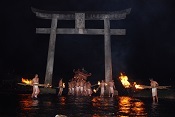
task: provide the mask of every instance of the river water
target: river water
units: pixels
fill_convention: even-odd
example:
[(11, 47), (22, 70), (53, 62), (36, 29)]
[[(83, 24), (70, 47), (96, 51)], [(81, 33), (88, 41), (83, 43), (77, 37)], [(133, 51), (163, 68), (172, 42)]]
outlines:
[(48, 94), (46, 95), (39, 95), (38, 99), (31, 99), (31, 95), (29, 94), (1, 94), (0, 117), (54, 117), (57, 115), (64, 115), (67, 117), (174, 117), (175, 115), (175, 100), (171, 99), (159, 99), (159, 103), (153, 103), (151, 98), (135, 98), (127, 96), (123, 96), (107, 97), (102, 98), (98, 96), (85, 97), (65, 96), (60, 96)]

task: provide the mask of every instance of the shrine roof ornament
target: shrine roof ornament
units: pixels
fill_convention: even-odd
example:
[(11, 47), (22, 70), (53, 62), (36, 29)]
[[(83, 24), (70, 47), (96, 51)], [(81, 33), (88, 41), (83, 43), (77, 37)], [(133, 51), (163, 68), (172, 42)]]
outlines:
[(76, 74), (83, 74), (85, 76), (91, 76), (92, 74), (88, 72), (83, 68), (81, 69), (75, 70), (74, 68), (73, 72)]

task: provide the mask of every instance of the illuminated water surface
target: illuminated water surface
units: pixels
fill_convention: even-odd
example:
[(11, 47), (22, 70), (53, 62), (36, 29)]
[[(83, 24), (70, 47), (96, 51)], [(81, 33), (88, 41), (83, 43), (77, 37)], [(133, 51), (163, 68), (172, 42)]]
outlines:
[(12, 95), (14, 96), (9, 95), (4, 97), (8, 102), (3, 101), (5, 102), (1, 105), (1, 111), (0, 115), (8, 117), (14, 116), (21, 117), (55, 117), (55, 115), (64, 115), (68, 117), (161, 117), (159, 116), (166, 117), (173, 117), (174, 110), (175, 106), (174, 104), (175, 100), (165, 99), (159, 99), (159, 103), (152, 103), (152, 102), (151, 98), (134, 98), (126, 96), (116, 96), (112, 98), (106, 97), (102, 98), (98, 96), (85, 97), (63, 96), (58, 97), (55, 95), (40, 95), (38, 99), (32, 100), (30, 94), (20, 94), (18, 95)]

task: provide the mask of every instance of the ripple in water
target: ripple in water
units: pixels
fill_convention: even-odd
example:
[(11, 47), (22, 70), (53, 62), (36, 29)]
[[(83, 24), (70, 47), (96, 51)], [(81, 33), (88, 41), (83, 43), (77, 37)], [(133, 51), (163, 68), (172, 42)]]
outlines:
[[(175, 106), (171, 104), (175, 102), (174, 100), (162, 100), (160, 99), (159, 103), (152, 103), (152, 99), (151, 98), (143, 99), (134, 98), (126, 96), (117, 96), (112, 98), (110, 97), (89, 96), (85, 97), (63, 96), (58, 97), (55, 95), (40, 95), (38, 99), (35, 100), (31, 99), (31, 95), (29, 94), (23, 94), (21, 95), (17, 95), (16, 97), (12, 97), (16, 99), (17, 100), (12, 100), (11, 96), (9, 96), (8, 102), (10, 102), (7, 109), (3, 106), (8, 104), (5, 103), (0, 106), (4, 107), (0, 114), (0, 116), (10, 116), (13, 114), (18, 117), (55, 117), (56, 115), (60, 115), (70, 117), (151, 117), (160, 117), (160, 115), (167, 116), (174, 116), (174, 110)], [(9, 109), (14, 111), (10, 112), (9, 113)], [(172, 108), (168, 106), (173, 106)]]

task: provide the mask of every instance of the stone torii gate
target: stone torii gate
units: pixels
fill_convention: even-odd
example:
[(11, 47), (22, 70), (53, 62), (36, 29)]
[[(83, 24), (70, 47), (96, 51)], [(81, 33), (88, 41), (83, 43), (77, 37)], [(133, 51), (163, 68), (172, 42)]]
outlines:
[[(44, 19), (51, 19), (51, 28), (36, 28), (36, 33), (41, 34), (50, 34), (50, 38), (48, 52), (47, 64), (45, 78), (45, 84), (48, 84), (52, 85), (53, 66), (54, 64), (54, 54), (55, 50), (56, 36), (58, 34), (74, 34), (93, 35), (104, 35), (104, 44), (105, 62), (105, 81), (108, 82), (111, 80), (112, 80), (112, 69), (111, 50), (111, 41), (110, 36), (113, 35), (125, 35), (126, 33), (126, 29), (110, 29), (110, 20), (118, 20), (125, 19), (127, 14), (129, 14), (131, 10), (131, 8), (119, 11), (109, 12), (74, 12), (54, 11), (48, 11), (32, 8), (32, 10), (36, 15), (38, 17)], [(86, 29), (85, 26), (85, 20), (103, 20), (104, 22), (104, 29)], [(60, 20), (75, 20), (75, 28), (57, 28), (57, 21)]]

